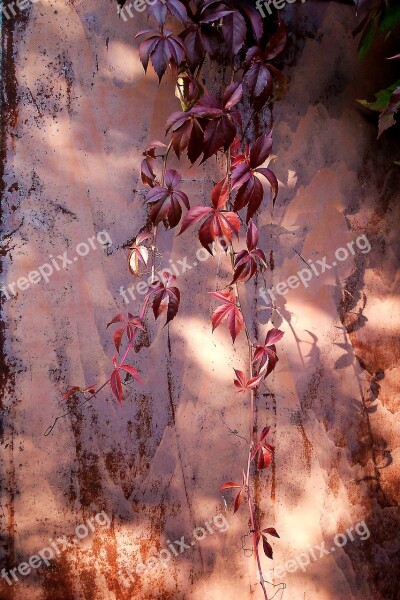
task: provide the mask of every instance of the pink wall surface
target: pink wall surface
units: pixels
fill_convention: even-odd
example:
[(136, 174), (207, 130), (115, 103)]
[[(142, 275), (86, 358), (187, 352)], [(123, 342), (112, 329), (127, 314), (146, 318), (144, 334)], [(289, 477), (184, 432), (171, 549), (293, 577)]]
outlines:
[[(114, 350), (107, 321), (127, 307), (118, 289), (134, 283), (126, 264), (126, 246), (146, 220), (139, 171), (142, 149), (155, 138), (162, 138), (167, 115), (179, 109), (169, 77), (158, 86), (154, 72), (144, 75), (133, 36), (148, 23), (143, 12), (127, 22), (118, 18), (114, 4), (104, 0), (43, 0), (33, 5), (24, 18), (6, 25), (3, 36), (6, 103), (3, 125), (3, 284), (9, 285), (66, 251), (74, 258), (76, 246), (104, 229), (113, 241), (107, 253), (100, 246), (43, 281), (4, 301), (1, 456), (1, 567), (8, 571), (64, 535), (72, 543), (59, 555), (10, 586), (1, 580), (1, 600), (261, 600), (254, 561), (241, 550), (241, 536), (249, 529), (245, 511), (232, 515), (232, 497), (217, 490), (224, 481), (239, 478), (247, 447), (228, 430), (248, 431), (249, 406), (232, 388), (233, 368), (245, 368), (247, 347), (243, 336), (233, 346), (225, 327), (211, 333), (210, 317), (216, 302), (205, 292), (229, 281), (228, 261), (221, 255), (193, 267), (198, 244), (191, 235), (160, 234), (163, 266), (186, 257), (193, 268), (178, 277), (182, 296), (181, 312), (167, 330), (148, 315), (148, 335), (131, 358), (142, 374), (143, 385), (130, 385), (120, 408), (107, 388), (95, 401), (59, 421), (49, 437), (42, 434), (66, 407), (61, 394), (71, 385), (93, 384), (107, 379)], [(287, 600), (398, 600), (399, 544), (399, 328), (399, 175), (391, 132), (376, 142), (376, 122), (354, 99), (369, 97), (387, 81), (378, 49), (367, 59), (359, 63), (352, 33), (356, 23), (353, 6), (310, 0), (285, 9), (291, 35), (284, 62), (289, 81), (288, 97), (274, 108), (274, 166), (281, 188), (275, 210), (265, 207), (259, 218), (261, 246), (274, 255), (274, 269), (265, 275), (269, 286), (285, 280), (305, 266), (294, 250), (307, 259), (333, 261), (335, 251), (365, 234), (372, 248), (367, 254), (359, 250), (309, 283), (277, 298), (273, 315), (255, 289), (249, 288), (245, 311), (256, 302), (257, 319), (252, 322), (253, 333), (266, 334), (268, 320), (285, 331), (277, 369), (258, 395), (258, 424), (271, 424), (276, 459), (256, 487), (266, 519), (281, 535), (274, 543), (275, 561), (264, 561), (270, 597)], [(192, 531), (221, 512), (230, 524), (172, 559), (167, 566), (144, 571), (133, 583), (127, 572), (172, 541), (193, 538)], [(323, 541), (330, 550), (335, 536), (364, 521), (371, 535), (363, 541), (359, 536), (302, 569), (280, 576), (276, 568)], [(184, 187), (192, 205), (206, 202), (220, 165), (212, 162), (186, 170)], [(96, 524), (94, 532), (73, 546), (75, 528), (104, 510), (111, 526)], [(137, 315), (142, 297), (138, 295), (128, 306)], [(287, 584), (283, 593), (271, 585)]]

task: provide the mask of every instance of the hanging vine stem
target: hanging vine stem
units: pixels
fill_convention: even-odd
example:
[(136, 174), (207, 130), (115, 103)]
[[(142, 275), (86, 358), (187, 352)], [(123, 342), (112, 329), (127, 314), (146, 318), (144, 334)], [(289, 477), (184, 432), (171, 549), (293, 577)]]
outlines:
[[(269, 600), (267, 591), (265, 585), (260, 557), (258, 547), (252, 495), (251, 490), (250, 480), (251, 460), (254, 448), (255, 422), (255, 393), (254, 389), (250, 389), (250, 420), (249, 443), (247, 463), (245, 479), (245, 486), (247, 494), (247, 498), (253, 542), (254, 550), (256, 558), (259, 577), (259, 582), (263, 591), (265, 600)], [(244, 328), (248, 346), (248, 355), (250, 379), (253, 379), (253, 355), (252, 351), (253, 347), (248, 327), (244, 317), (239, 292), (238, 284), (236, 281), (233, 285), (237, 305), (243, 316)], [(231, 208), (231, 195), (232, 191), (231, 174), (231, 150), (229, 149), (227, 153), (227, 170), (228, 192), (228, 203)], [(235, 270), (234, 262), (235, 254), (233, 244), (230, 242), (229, 250), (232, 274), (234, 278)]]
[[(266, 27), (257, 10), (246, 3), (223, 0), (217, 5), (209, 0), (174, 0), (172, 9), (167, 0), (164, 11), (150, 5), (148, 12), (156, 21), (156, 28), (139, 32), (136, 37), (144, 36), (139, 53), (145, 71), (152, 64), (160, 82), (169, 67), (172, 71), (179, 93), (181, 109), (168, 117), (166, 128), (171, 137), (163, 155), (156, 153), (156, 148), (165, 145), (157, 140), (144, 151), (141, 169), (141, 182), (149, 187), (146, 196), (149, 226), (136, 236), (132, 251), (134, 275), (143, 276), (142, 265), (151, 270), (150, 290), (147, 294), (139, 318), (128, 313), (127, 325), (114, 331), (114, 343), (118, 352), (126, 330), (129, 342), (121, 361), (114, 360), (114, 370), (110, 378), (81, 405), (87, 402), (109, 383), (118, 402), (122, 402), (122, 381), (118, 372), (123, 369), (138, 380), (138, 373), (133, 366), (124, 364), (145, 316), (151, 299), (155, 319), (166, 313), (166, 326), (177, 316), (180, 303), (180, 293), (173, 274), (156, 279), (157, 238), (162, 224), (168, 231), (181, 224), (179, 235), (193, 225), (202, 221), (199, 232), (200, 244), (211, 254), (210, 246), (222, 237), (228, 240), (223, 249), (230, 254), (233, 278), (228, 291), (209, 292), (222, 303), (212, 314), (213, 330), (224, 321), (228, 323), (233, 343), (243, 328), (247, 337), (250, 380), (240, 371), (235, 371), (238, 379), (233, 382), (243, 393), (250, 393), (250, 418), (247, 462), (241, 484), (229, 481), (219, 489), (241, 488), (235, 500), (235, 512), (245, 498), (248, 511), (255, 557), (264, 600), (268, 600), (258, 545), (263, 538), (264, 553), (271, 560), (273, 556), (272, 548), (266, 539), (266, 535), (279, 536), (274, 528), (260, 529), (257, 487), (252, 480), (252, 473), (265, 468), (271, 463), (273, 447), (265, 442), (270, 427), (265, 427), (258, 437), (255, 388), (275, 367), (277, 359), (275, 343), (281, 339), (283, 332), (273, 328), (267, 333), (264, 345), (253, 343), (242, 309), (238, 282), (249, 281), (266, 261), (263, 251), (257, 247), (258, 231), (252, 220), (264, 200), (263, 178), (267, 179), (272, 192), (272, 206), (278, 193), (278, 180), (271, 170), (262, 166), (272, 152), (272, 131), (268, 131), (243, 147), (242, 115), (239, 106), (250, 106), (252, 113), (248, 124), (258, 121), (258, 113), (284, 86), (284, 75), (270, 63), (284, 49), (287, 36), (285, 26), (280, 18), (273, 19)], [(212, 188), (211, 205), (190, 207), (188, 196), (180, 189), (183, 175), (174, 169), (167, 169), (168, 156), (172, 147), (179, 160), (185, 151), (191, 164), (203, 163), (222, 151), (227, 158), (227, 175)], [(218, 82), (218, 98), (207, 92), (205, 79), (200, 80), (201, 69), (210, 59), (226, 70)], [(246, 242), (247, 248), (236, 255), (232, 243), (233, 234), (239, 236), (242, 220), (238, 214), (245, 206), (247, 227)], [(167, 26), (167, 17), (171, 11), (184, 30)], [(162, 156), (161, 178), (154, 173), (153, 165)], [(235, 64), (240, 64), (243, 69), (240, 81), (235, 81)], [(126, 319), (120, 313), (110, 323), (120, 323)], [(58, 418), (45, 434), (51, 433), (58, 419), (72, 413), (68, 412)], [(231, 196), (236, 189), (236, 195), (232, 207)], [(182, 206), (188, 210), (183, 217)]]
[[(87, 398), (76, 407), (75, 411), (81, 408), (94, 398), (111, 382), (111, 376)], [(125, 361), (131, 349), (132, 349), (135, 338), (139, 330), (137, 327), (133, 332), (132, 337), (127, 346), (123, 356), (117, 367), (118, 368), (125, 364)], [(56, 417), (51, 425), (46, 430), (43, 435), (47, 437), (54, 429), (58, 421), (72, 415), (73, 411), (66, 411), (66, 412)], [(144, 300), (142, 308), (139, 317), (139, 321), (141, 321), (145, 318), (147, 311), (150, 297), (148, 294)], [(67, 392), (64, 397), (67, 398), (76, 393), (85, 391), (77, 389), (71, 393)]]

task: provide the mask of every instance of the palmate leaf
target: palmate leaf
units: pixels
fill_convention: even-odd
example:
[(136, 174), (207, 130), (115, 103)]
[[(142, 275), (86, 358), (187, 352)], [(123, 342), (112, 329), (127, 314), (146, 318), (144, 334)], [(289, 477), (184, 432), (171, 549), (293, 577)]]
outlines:
[(152, 0), (151, 5), (149, 2), (148, 13), (154, 16), (158, 24), (162, 27), (165, 23), (167, 18), (168, 12), (184, 24), (186, 22), (188, 17), (185, 5), (178, 0)]
[(242, 483), (238, 483), (233, 481), (229, 481), (223, 484), (218, 490), (223, 491), (229, 489), (239, 489), (239, 492), (235, 498), (234, 505), (234, 514), (236, 513), (242, 503), (246, 489), (246, 476), (243, 470), (242, 477)]
[(262, 541), (264, 554), (270, 559), (273, 559), (273, 551), (272, 547), (268, 541), (267, 536), (272, 536), (278, 538), (280, 538), (275, 528), (269, 528), (261, 529), (261, 525), (257, 524), (253, 533), (253, 543), (256, 552), (260, 541)]
[(117, 365), (115, 356), (113, 359), (114, 369), (111, 375), (110, 380), (110, 385), (113, 393), (118, 402), (122, 405), (123, 396), (123, 392), (122, 381), (120, 371), (124, 371), (133, 377), (137, 382), (142, 383), (139, 376), (138, 371), (132, 366), (127, 364)]
[(234, 380), (234, 385), (239, 388), (239, 393), (244, 393), (248, 390), (255, 389), (259, 384), (262, 378), (262, 375), (260, 376), (253, 377), (248, 380), (247, 381), (245, 375), (242, 371), (234, 369), (237, 379)]
[(114, 338), (114, 344), (118, 353), (119, 353), (120, 348), (123, 336), (126, 331), (129, 342), (133, 339), (135, 329), (138, 329), (144, 331), (144, 327), (140, 318), (129, 313), (126, 320), (125, 317), (121, 312), (109, 323), (107, 324), (106, 329), (112, 324), (122, 323), (123, 322), (125, 323), (124, 327), (117, 329), (114, 333), (113, 340)]
[(229, 85), (220, 101), (210, 95), (203, 95), (191, 110), (173, 112), (166, 122), (166, 132), (172, 131), (171, 141), (175, 152), (179, 158), (184, 150), (187, 149), (188, 158), (193, 163), (203, 154), (202, 162), (206, 160), (221, 149), (227, 150), (234, 140), (237, 130), (241, 125), (240, 113), (234, 108), (242, 97), (243, 90), (240, 82), (235, 82)]
[(141, 244), (142, 241), (144, 241), (152, 236), (151, 232), (145, 231), (136, 237), (135, 243), (130, 246), (130, 252), (128, 256), (128, 267), (130, 272), (134, 275), (138, 277), (141, 275), (141, 266), (146, 267), (148, 263), (149, 257), (149, 251), (147, 247)]
[(192, 25), (187, 28), (180, 34), (184, 42), (188, 64), (193, 70), (202, 63), (207, 53), (213, 58), (220, 50), (222, 40), (220, 32), (213, 24), (218, 21), (231, 14), (233, 10), (227, 9), (223, 3), (213, 1), (209, 2), (196, 2), (196, 12), (190, 15)]
[(226, 152), (235, 139), (237, 128), (241, 126), (241, 120), (240, 113), (234, 108), (241, 99), (243, 92), (242, 84), (239, 82), (234, 82), (229, 85), (225, 91), (221, 101), (216, 100), (213, 96), (207, 95), (202, 98), (197, 104), (193, 110), (194, 113), (209, 120), (204, 130), (202, 163), (223, 148)]
[(232, 190), (237, 190), (233, 208), (238, 211), (247, 206), (246, 222), (248, 223), (259, 208), (263, 199), (264, 194), (262, 185), (257, 175), (261, 175), (267, 179), (271, 188), (273, 206), (278, 193), (278, 182), (276, 177), (271, 169), (259, 166), (270, 156), (272, 148), (272, 137), (271, 132), (268, 132), (258, 138), (254, 144), (241, 155), (236, 155), (233, 163), (233, 167), (231, 176), (232, 186)]
[[(199, 230), (199, 239), (203, 247), (212, 255), (211, 245), (214, 241), (223, 240), (231, 243), (233, 235), (238, 235), (240, 227), (240, 219), (236, 213), (227, 211), (221, 211), (216, 208), (209, 207), (197, 206), (189, 210), (184, 217), (182, 221), (181, 228), (178, 235), (182, 234), (190, 227), (206, 217)], [(218, 203), (220, 200), (220, 196), (214, 193), (214, 200)]]
[(176, 36), (170, 31), (166, 29), (162, 31), (149, 29), (138, 32), (135, 37), (135, 39), (141, 36), (150, 34), (148, 38), (142, 42), (139, 48), (139, 56), (146, 73), (149, 60), (152, 64), (160, 82), (169, 64), (172, 68), (177, 68), (185, 58), (185, 48), (181, 39)]
[(269, 40), (264, 50), (259, 46), (253, 46), (249, 48), (246, 54), (244, 80), (244, 86), (254, 107), (258, 110), (264, 106), (268, 100), (274, 94), (274, 100), (282, 99), (285, 94), (287, 85), (285, 75), (275, 67), (268, 62), (277, 56), (284, 49), (287, 39), (287, 34), (284, 22), (280, 19), (278, 30)]
[(252, 6), (243, 2), (239, 2), (236, 0), (234, 2), (234, 6), (239, 8), (243, 12), (250, 23), (254, 38), (258, 43), (261, 39), (263, 34), (263, 22), (260, 13)]
[(167, 223), (170, 228), (177, 226), (182, 216), (182, 209), (180, 203), (183, 203), (185, 207), (189, 210), (190, 206), (187, 195), (183, 192), (177, 189), (181, 179), (181, 175), (176, 170), (168, 169), (165, 173), (165, 186), (156, 186), (149, 190), (146, 196), (146, 202), (151, 205), (150, 214), (150, 218), (153, 224), (156, 225), (163, 221)]
[(274, 370), (279, 359), (276, 353), (276, 348), (275, 343), (279, 341), (285, 333), (278, 329), (274, 328), (269, 330), (265, 339), (264, 345), (257, 345), (254, 352), (253, 358), (253, 362), (256, 366), (259, 374), (265, 370), (265, 378)]
[(222, 29), (222, 33), (230, 56), (233, 57), (240, 51), (244, 44), (247, 32), (246, 22), (241, 14), (238, 10), (233, 10), (231, 14), (227, 15), (223, 20)]
[(262, 267), (267, 268), (267, 264), (265, 254), (261, 249), (257, 248), (258, 236), (258, 230), (251, 218), (247, 228), (246, 239), (247, 250), (243, 250), (235, 255), (234, 264), (234, 276), (231, 284), (241, 281), (248, 281), (254, 276), (258, 269), (257, 261)]
[(252, 461), (257, 458), (257, 467), (260, 471), (266, 468), (271, 464), (273, 455), (275, 449), (273, 445), (266, 443), (266, 439), (270, 431), (270, 427), (266, 426), (263, 430), (261, 434), (258, 442), (255, 446), (252, 453), (251, 458)]
[(151, 284), (152, 289), (149, 293), (149, 296), (153, 296), (153, 301), (152, 306), (155, 319), (157, 320), (160, 315), (167, 311), (167, 319), (164, 327), (171, 321), (173, 320), (178, 312), (180, 303), (180, 291), (174, 284), (176, 280), (175, 276), (167, 272), (162, 273), (163, 280), (155, 283)]
[(229, 291), (221, 291), (217, 292), (207, 292), (223, 303), (222, 305), (215, 310), (212, 316), (212, 320), (213, 332), (222, 322), (227, 321), (233, 344), (236, 338), (243, 329), (244, 327), (244, 321), (242, 313), (239, 307), (236, 305), (234, 295)]
[(188, 158), (193, 163), (200, 157), (203, 151), (204, 128), (207, 122), (192, 110), (175, 112), (170, 115), (166, 124), (166, 133), (172, 130), (171, 139), (172, 146), (179, 159), (184, 150), (187, 149)]

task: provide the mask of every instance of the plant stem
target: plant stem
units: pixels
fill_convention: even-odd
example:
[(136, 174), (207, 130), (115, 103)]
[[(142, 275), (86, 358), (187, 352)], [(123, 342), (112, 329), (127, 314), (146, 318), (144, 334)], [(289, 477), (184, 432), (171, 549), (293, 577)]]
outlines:
[[(258, 545), (252, 495), (250, 484), (251, 459), (254, 447), (255, 423), (255, 392), (251, 388), (250, 393), (251, 411), (249, 446), (245, 479), (245, 484), (248, 497), (248, 505), (250, 517), (251, 529), (253, 533), (253, 545), (258, 568), (259, 580), (264, 596), (264, 600), (268, 600), (268, 596), (263, 575), (261, 561), (258, 549)], [(248, 346), (248, 354), (250, 378), (253, 378), (253, 368), (252, 345), (250, 334), (243, 313), (238, 286), (236, 282), (233, 285), (237, 305), (241, 312), (243, 317), (244, 325)], [(230, 180), (231, 162), (231, 152), (229, 147), (227, 154), (227, 175), (229, 183), (229, 199), (228, 201), (230, 205), (231, 182)], [(232, 278), (234, 275), (234, 260), (235, 252), (231, 242), (229, 247), (232, 273)]]
[[(110, 377), (92, 394), (77, 406), (76, 410), (87, 404), (91, 400), (102, 390), (110, 383), (111, 377)], [(118, 365), (119, 368), (122, 364), (123, 365), (129, 353), (133, 346), (133, 343), (139, 329), (137, 327), (133, 333), (132, 338), (129, 342), (122, 358)], [(56, 424), (59, 420), (68, 416), (72, 413), (68, 411), (60, 415), (55, 418), (52, 425), (48, 427), (44, 433), (46, 437), (52, 432)], [(150, 297), (147, 293), (139, 317), (140, 320), (143, 320), (147, 311)]]

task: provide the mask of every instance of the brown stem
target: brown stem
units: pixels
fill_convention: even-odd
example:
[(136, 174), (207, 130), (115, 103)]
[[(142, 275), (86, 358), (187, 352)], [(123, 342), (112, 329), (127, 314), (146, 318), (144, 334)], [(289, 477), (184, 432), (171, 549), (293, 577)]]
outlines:
[[(102, 390), (105, 388), (108, 383), (110, 383), (111, 377), (110, 377), (92, 394), (76, 407), (76, 410), (87, 404), (91, 400)], [(43, 435), (47, 437), (53, 430), (59, 420), (68, 416), (71, 415), (71, 411), (68, 411), (56, 417), (53, 422), (46, 430)], [(129, 353), (132, 348), (134, 340), (139, 329), (137, 328), (133, 333), (132, 338), (129, 342), (126, 349), (124, 354), (118, 366), (123, 365), (125, 360)], [(143, 319), (147, 311), (149, 302), (149, 294), (145, 298), (142, 309), (140, 313), (139, 318), (141, 320)]]
[[(252, 495), (250, 484), (251, 459), (254, 447), (255, 421), (255, 400), (254, 389), (250, 390), (251, 410), (250, 429), (249, 446), (245, 479), (245, 485), (248, 497), (248, 505), (250, 517), (251, 529), (253, 533), (253, 545), (257, 562), (259, 576), (259, 580), (264, 596), (264, 600), (268, 600), (268, 596), (263, 575), (261, 561), (258, 549), (257, 537)], [(253, 368), (252, 345), (250, 334), (243, 313), (238, 286), (236, 282), (233, 285), (237, 305), (241, 312), (243, 317), (244, 325), (248, 346), (248, 354), (250, 378), (252, 378), (254, 370)], [(230, 174), (231, 168), (231, 152), (228, 148), (227, 159), (227, 175), (229, 183), (229, 193), (231, 190)], [(230, 255), (232, 271), (232, 276), (234, 276), (234, 258), (235, 254), (233, 244), (230, 242)], [(229, 194), (229, 205), (230, 203), (230, 193)]]

